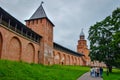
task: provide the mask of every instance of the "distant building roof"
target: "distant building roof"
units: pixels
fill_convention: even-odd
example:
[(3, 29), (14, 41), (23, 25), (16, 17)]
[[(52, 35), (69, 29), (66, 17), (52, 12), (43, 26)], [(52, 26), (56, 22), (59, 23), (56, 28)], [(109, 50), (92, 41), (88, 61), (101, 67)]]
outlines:
[(84, 54), (76, 52), (67, 48), (62, 46), (62, 45), (59, 44), (54, 42), (54, 48), (67, 53), (72, 55), (79, 56), (84, 56)]
[(54, 25), (49, 19), (46, 14), (44, 9), (42, 5), (42, 2), (41, 4), (38, 8), (30, 18), (29, 20), (25, 20), (27, 21), (37, 19), (46, 18), (54, 27)]

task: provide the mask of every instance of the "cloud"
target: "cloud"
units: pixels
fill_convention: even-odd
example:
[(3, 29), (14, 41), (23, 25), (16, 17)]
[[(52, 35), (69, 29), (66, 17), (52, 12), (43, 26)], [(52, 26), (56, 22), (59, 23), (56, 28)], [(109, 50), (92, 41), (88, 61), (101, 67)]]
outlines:
[[(95, 24), (95, 23), (104, 19), (104, 18), (112, 13), (112, 11), (118, 7), (120, 7), (120, 0), (44, 0), (44, 2), (43, 6), (46, 12), (49, 19), (55, 24), (54, 31), (54, 41), (59, 43), (60, 44), (73, 50), (76, 50), (77, 46), (77, 42), (79, 39), (79, 35), (82, 28), (84, 28), (84, 31), (86, 39), (87, 39), (88, 35), (88, 31), (90, 26)], [(2, 7), (19, 20), (24, 23), (24, 20), (29, 19), (37, 8), (38, 8), (41, 2), (42, 1), (36, 0), (13, 0), (15, 1), (7, 0), (0, 0), (0, 6)], [(89, 41), (88, 42), (89, 44)]]

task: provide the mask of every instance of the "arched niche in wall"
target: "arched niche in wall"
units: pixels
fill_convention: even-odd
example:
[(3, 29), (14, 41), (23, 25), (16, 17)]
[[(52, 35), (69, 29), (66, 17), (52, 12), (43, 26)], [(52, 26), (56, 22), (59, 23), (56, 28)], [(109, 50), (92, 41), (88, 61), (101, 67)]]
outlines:
[(62, 59), (62, 64), (64, 64), (65, 66), (66, 62), (66, 55), (64, 53)]
[(15, 37), (12, 37), (8, 45), (8, 52), (7, 57), (8, 55), (8, 59), (13, 60), (19, 61), (21, 56), (21, 40), (20, 42), (19, 38)]
[(33, 44), (32, 43), (28, 43), (26, 47), (25, 51), (22, 57), (23, 61), (30, 63), (33, 63), (34, 62), (35, 54), (35, 49)]

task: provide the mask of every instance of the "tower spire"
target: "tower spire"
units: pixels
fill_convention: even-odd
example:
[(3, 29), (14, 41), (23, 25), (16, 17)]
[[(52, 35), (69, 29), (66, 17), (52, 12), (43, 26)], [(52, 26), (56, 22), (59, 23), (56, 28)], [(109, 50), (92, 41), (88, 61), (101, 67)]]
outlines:
[(40, 5), (42, 5), (44, 2), (42, 0)]
[(80, 36), (84, 36), (83, 27), (81, 30)]
[(29, 20), (33, 19), (46, 18), (47, 18), (47, 16), (42, 5), (44, 3), (43, 0), (38, 8), (30, 18)]
[(84, 31), (83, 33), (83, 28), (81, 29), (80, 38), (82, 40), (84, 40), (85, 36)]

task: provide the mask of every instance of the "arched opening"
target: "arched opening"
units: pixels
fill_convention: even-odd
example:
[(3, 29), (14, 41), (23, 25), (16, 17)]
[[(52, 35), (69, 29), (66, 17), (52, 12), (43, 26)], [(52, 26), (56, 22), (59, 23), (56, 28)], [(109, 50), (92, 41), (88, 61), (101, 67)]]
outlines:
[(55, 59), (55, 51), (53, 51), (53, 64), (56, 64)]
[(61, 54), (58, 52), (59, 59), (58, 64), (61, 64)]
[(75, 59), (73, 55), (73, 66), (75, 63)]
[(74, 65), (74, 59), (72, 55), (72, 65)]
[(78, 65), (78, 57), (76, 57), (76, 65)]
[(2, 45), (3, 41), (1, 33), (0, 34), (0, 58), (1, 60), (2, 50)]
[(70, 65), (72, 65), (72, 58), (70, 54)]
[(8, 59), (12, 60), (16, 60), (19, 61), (21, 56), (21, 44), (20, 40), (16, 37), (13, 37), (10, 41), (8, 47), (8, 51), (9, 55), (8, 53)]
[(79, 58), (78, 56), (77, 59), (77, 65), (81, 65), (78, 63), (80, 63)]
[(74, 61), (74, 65), (77, 65), (77, 59), (78, 58), (74, 57), (75, 63)]
[(68, 65), (70, 65), (70, 56), (68, 54)]
[(60, 63), (63, 65), (65, 65), (65, 54), (61, 54), (61, 58)]
[(70, 56), (68, 55), (66, 55), (66, 65), (70, 65)]
[(80, 58), (78, 56), (78, 65), (80, 65)]
[(66, 57), (64, 53), (63, 56), (63, 64), (66, 65)]
[(25, 52), (23, 57), (23, 61), (30, 63), (34, 62), (35, 53), (35, 49), (32, 43), (28, 43), (30, 44), (27, 44), (26, 48), (26, 52)]

